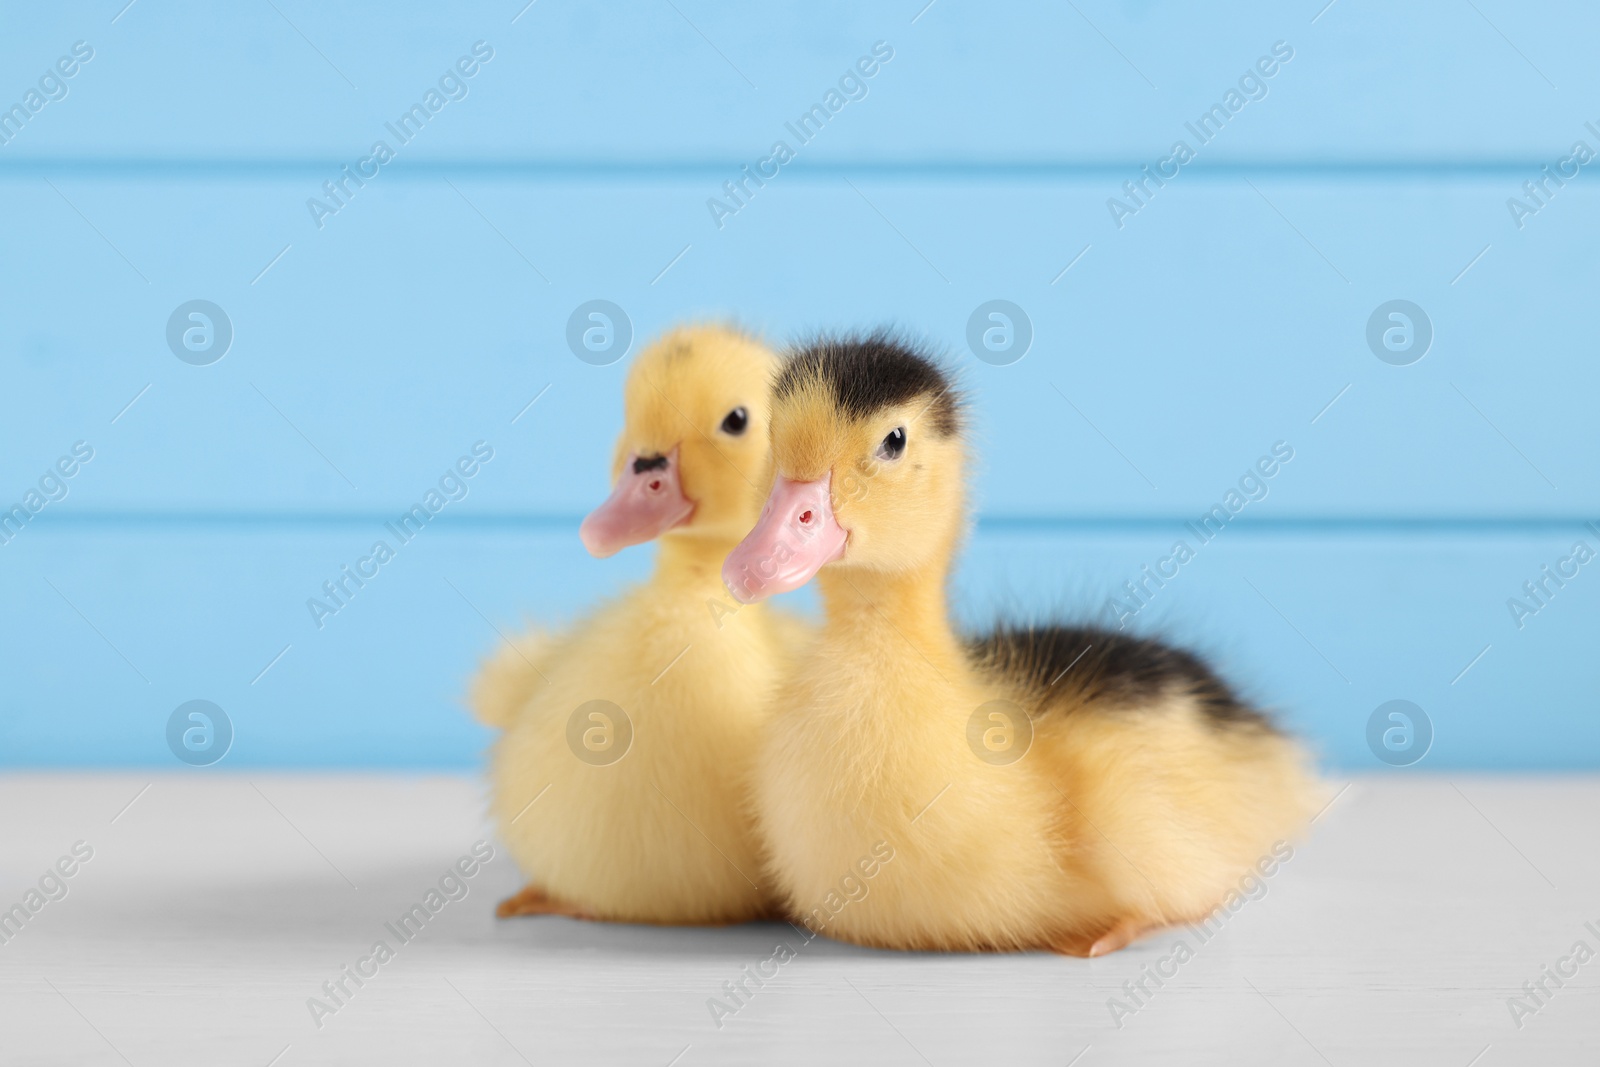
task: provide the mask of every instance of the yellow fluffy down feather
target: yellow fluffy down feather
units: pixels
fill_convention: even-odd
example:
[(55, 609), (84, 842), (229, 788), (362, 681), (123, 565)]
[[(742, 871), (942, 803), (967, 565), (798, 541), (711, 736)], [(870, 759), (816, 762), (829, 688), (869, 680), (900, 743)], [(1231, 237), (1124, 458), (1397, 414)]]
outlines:
[(509, 727), (535, 690), (543, 684), (539, 665), (544, 661), (549, 644), (549, 638), (537, 629), (501, 642), (483, 663), (470, 685), (468, 702), (476, 717), (487, 726), (502, 730)]

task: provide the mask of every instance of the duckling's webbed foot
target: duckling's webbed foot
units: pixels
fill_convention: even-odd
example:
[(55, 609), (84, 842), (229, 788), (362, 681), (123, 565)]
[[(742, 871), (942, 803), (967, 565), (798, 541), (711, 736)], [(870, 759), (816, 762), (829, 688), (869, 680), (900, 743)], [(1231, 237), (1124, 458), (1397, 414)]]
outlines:
[(519, 916), (542, 915), (559, 915), (582, 920), (590, 920), (592, 916), (580, 909), (554, 900), (537, 886), (531, 884), (514, 895), (500, 902), (496, 909), (496, 917), (502, 919)]
[(1099, 957), (1121, 949), (1158, 926), (1142, 920), (1122, 919), (1098, 934), (1078, 934), (1064, 935), (1047, 947), (1059, 954), (1083, 958)]

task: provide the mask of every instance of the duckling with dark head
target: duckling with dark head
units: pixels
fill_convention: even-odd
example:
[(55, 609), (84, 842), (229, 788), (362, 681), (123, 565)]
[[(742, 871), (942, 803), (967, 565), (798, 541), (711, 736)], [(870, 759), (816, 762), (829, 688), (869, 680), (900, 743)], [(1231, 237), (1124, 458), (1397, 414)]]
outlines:
[(1122, 947), (1147, 930), (1205, 917), (1259, 859), (1306, 824), (1318, 790), (1295, 743), (1241, 699), (1197, 656), (1152, 640), (1091, 628), (1011, 626), (965, 640), (951, 626), (945, 594), (951, 562), (965, 527), (966, 446), (960, 398), (939, 364), (890, 335), (809, 344), (789, 357), (776, 379), (771, 420), (773, 483), (762, 518), (724, 564), (723, 577), (733, 595), (748, 603), (817, 580), (826, 621), (773, 706), (756, 761), (754, 799), (771, 878), (794, 915), (810, 917), (857, 857), (885, 841), (895, 858), (877, 870), (869, 895), (826, 919), (825, 933), (860, 944), (919, 950), (1048, 950), (1094, 956)]

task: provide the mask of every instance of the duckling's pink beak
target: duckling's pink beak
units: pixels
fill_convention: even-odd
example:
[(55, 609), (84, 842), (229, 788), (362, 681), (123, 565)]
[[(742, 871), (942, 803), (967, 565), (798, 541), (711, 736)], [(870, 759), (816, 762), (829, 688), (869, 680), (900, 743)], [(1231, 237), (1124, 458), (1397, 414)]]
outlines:
[(830, 492), (831, 474), (813, 482), (795, 482), (778, 476), (756, 526), (726, 559), (721, 575), (731, 594), (742, 603), (753, 603), (772, 595), (796, 589), (808, 582), (823, 566), (843, 556), (848, 534), (835, 519)]
[(623, 548), (648, 541), (687, 521), (694, 511), (694, 505), (682, 492), (679, 474), (678, 450), (675, 446), (667, 455), (644, 457), (630, 455), (608, 499), (586, 517), (580, 528), (580, 538), (589, 552), (599, 558), (609, 557)]

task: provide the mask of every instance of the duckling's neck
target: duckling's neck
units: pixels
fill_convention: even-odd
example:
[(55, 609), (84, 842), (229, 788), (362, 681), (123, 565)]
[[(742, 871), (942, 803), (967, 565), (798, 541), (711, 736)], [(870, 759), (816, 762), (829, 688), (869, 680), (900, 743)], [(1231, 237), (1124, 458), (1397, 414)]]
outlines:
[(919, 655), (933, 663), (962, 658), (961, 644), (950, 624), (945, 585), (947, 578), (943, 565), (931, 565), (923, 569), (894, 574), (851, 567), (826, 567), (818, 576), (818, 584), (824, 603), (829, 635), (843, 637), (851, 646), (869, 650), (884, 641), (908, 642)]
[(723, 589), (721, 570), (723, 562), (737, 544), (737, 540), (708, 535), (680, 535), (663, 537), (659, 542), (655, 570), (652, 580), (655, 584), (709, 589), (712, 593), (721, 593)]

